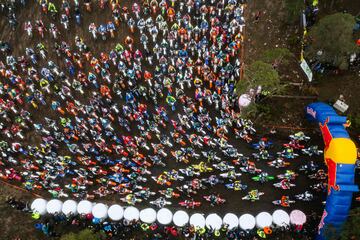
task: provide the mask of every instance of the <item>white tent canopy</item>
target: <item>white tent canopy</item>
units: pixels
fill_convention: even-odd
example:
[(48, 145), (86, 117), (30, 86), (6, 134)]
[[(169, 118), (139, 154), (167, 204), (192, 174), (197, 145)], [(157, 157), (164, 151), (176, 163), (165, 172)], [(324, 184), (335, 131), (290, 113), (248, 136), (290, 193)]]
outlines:
[(166, 208), (164, 208), (160, 209), (157, 213), (157, 220), (160, 224), (167, 225), (171, 223), (173, 215), (171, 211), (170, 210)]
[(199, 213), (197, 213), (193, 214), (190, 218), (190, 224), (194, 226), (194, 227), (198, 227), (203, 228), (205, 225), (205, 219), (203, 215)]
[(34, 200), (31, 205), (31, 210), (34, 212), (36, 212), (40, 214), (41, 215), (43, 215), (47, 213), (46, 209), (47, 203), (47, 201), (41, 198), (38, 198)]
[(272, 215), (270, 213), (266, 212), (263, 212), (259, 213), (256, 217), (256, 225), (258, 228), (262, 228), (271, 226), (272, 222)]
[(306, 221), (306, 216), (302, 211), (298, 210), (293, 210), (290, 214), (290, 220), (291, 224), (298, 225), (303, 225)]
[(239, 97), (238, 102), (239, 106), (242, 107), (246, 107), (250, 105), (251, 101), (251, 96), (248, 94), (243, 94)]
[(87, 200), (83, 200), (79, 202), (77, 206), (77, 212), (80, 214), (90, 214), (92, 211), (93, 204), (89, 201)]
[(128, 207), (127, 207), (124, 212), (124, 218), (129, 221), (138, 220), (139, 220), (139, 210), (136, 208), (132, 206)]
[(272, 213), (273, 223), (277, 226), (285, 226), (289, 225), (290, 219), (290, 218), (287, 212), (283, 211), (285, 210), (275, 210), (273, 214)]
[(62, 211), (65, 215), (69, 215), (71, 214), (76, 215), (77, 213), (77, 202), (73, 200), (67, 200), (63, 203), (62, 207)]
[(221, 229), (222, 223), (222, 218), (218, 215), (214, 213), (210, 214), (206, 217), (206, 224), (207, 228), (217, 230)]
[(180, 210), (176, 212), (175, 213), (173, 216), (173, 222), (176, 226), (181, 227), (185, 226), (189, 221), (189, 215), (184, 211)]
[(231, 213), (227, 213), (223, 218), (223, 223), (227, 225), (228, 225), (228, 229), (233, 229), (237, 227), (238, 227), (239, 223), (239, 219), (235, 214)]
[(61, 213), (62, 209), (62, 207), (63, 203), (59, 200), (57, 199), (53, 199), (48, 202), (47, 203), (46, 209), (49, 214)]
[(107, 215), (108, 210), (108, 206), (104, 205), (106, 204), (101, 203), (97, 203), (92, 209), (92, 215), (96, 218), (100, 219), (104, 219), (107, 218), (108, 214)]
[(145, 223), (150, 224), (154, 223), (156, 221), (157, 215), (156, 211), (152, 208), (148, 208), (141, 210), (139, 214), (140, 218), (141, 221)]
[(108, 210), (108, 214), (109, 218), (113, 221), (118, 221), (122, 219), (124, 214), (124, 208), (117, 204), (115, 204), (111, 206), (110, 207)]
[(242, 230), (251, 230), (255, 227), (256, 223), (256, 221), (255, 217), (250, 214), (243, 214), (239, 219), (239, 225)]

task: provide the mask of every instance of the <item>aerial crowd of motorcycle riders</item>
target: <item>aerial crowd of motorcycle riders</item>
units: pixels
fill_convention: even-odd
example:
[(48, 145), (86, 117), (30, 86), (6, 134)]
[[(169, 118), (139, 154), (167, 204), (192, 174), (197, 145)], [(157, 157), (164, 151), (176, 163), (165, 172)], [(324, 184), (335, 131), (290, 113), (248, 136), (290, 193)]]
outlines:
[[(203, 204), (220, 205), (229, 200), (214, 191), (216, 185), (222, 185), (230, 191), (243, 191), (243, 200), (258, 201), (264, 193), (256, 189), (249, 189), (241, 179), (243, 174), (251, 174), (252, 180), (264, 184), (270, 181), (272, 186), (285, 190), (282, 198), (273, 200), (274, 204), (287, 207), (296, 201), (313, 201), (313, 191), (325, 190), (326, 173), (313, 162), (306, 162), (295, 172), (287, 169), (293, 159), (302, 154), (311, 156), (323, 153), (316, 147), (308, 144), (310, 138), (301, 132), (293, 134), (280, 152), (271, 153), (272, 142), (267, 137), (258, 137), (251, 121), (241, 117), (237, 110), (236, 82), (239, 78), (241, 65), (240, 53), (242, 38), (244, 0), (187, 0), (146, 0), (125, 6), (119, 1), (71, 1), (63, 0), (60, 6), (46, 0), (39, 0), (38, 5), (47, 24), (40, 19), (17, 20), (13, 4), (2, 10), (8, 12), (10, 25), (15, 27), (20, 24), (27, 38), (36, 39), (36, 46), (27, 46), (19, 56), (15, 56), (9, 43), (1, 41), (0, 81), (0, 127), (1, 131), (0, 152), (0, 178), (13, 183), (19, 182), (28, 190), (40, 190), (48, 192), (54, 197), (68, 197), (78, 199), (96, 199), (114, 194), (128, 206), (145, 201), (159, 208), (172, 204), (188, 208), (196, 208)], [(81, 25), (83, 16), (90, 14), (94, 8), (111, 11), (113, 17), (101, 23), (91, 23), (88, 27), (87, 43), (80, 35), (73, 40), (64, 38), (60, 35), (76, 24)], [(319, 181), (306, 191), (288, 197), (286, 190), (295, 187), (295, 180), (301, 172)], [(118, 42), (110, 52), (92, 52), (92, 43), (117, 38)], [(247, 157), (229, 142), (245, 141), (255, 150)], [(284, 174), (273, 176), (255, 165), (260, 161), (268, 162), (267, 170), (283, 168)], [(153, 181), (160, 185), (162, 190), (155, 192), (146, 183)], [(202, 201), (192, 200), (205, 188), (209, 194), (201, 196)], [(130, 34), (124, 38), (119, 33), (122, 28), (128, 28)], [(52, 38), (50, 47), (42, 43), (45, 38)], [(29, 142), (29, 136), (38, 136), (39, 142)], [(151, 172), (155, 167), (164, 171), (156, 175)], [(48, 112), (39, 119), (35, 112)], [(180, 166), (176, 169), (170, 169), (166, 165)], [(75, 41), (75, 47), (71, 47), (71, 41)]]

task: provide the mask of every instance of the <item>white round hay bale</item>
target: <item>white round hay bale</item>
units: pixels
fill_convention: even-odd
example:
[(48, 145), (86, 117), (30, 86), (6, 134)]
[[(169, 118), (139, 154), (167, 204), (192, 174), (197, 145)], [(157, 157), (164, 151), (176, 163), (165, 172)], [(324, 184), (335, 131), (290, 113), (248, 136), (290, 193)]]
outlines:
[(167, 225), (171, 223), (173, 215), (171, 211), (170, 210), (166, 208), (164, 208), (160, 209), (157, 213), (157, 220), (160, 224), (164, 225)]
[(222, 218), (218, 215), (214, 213), (210, 214), (206, 217), (206, 224), (207, 228), (215, 230), (217, 230), (221, 229), (222, 223)]
[(104, 205), (106, 204), (101, 203), (97, 203), (94, 207), (93, 205), (92, 211), (92, 215), (96, 218), (99, 219), (103, 219), (107, 218), (108, 214), (107, 215), (108, 210), (108, 206)]
[(140, 220), (145, 223), (150, 224), (154, 223), (156, 221), (157, 215), (156, 211), (152, 208), (148, 208), (141, 210), (139, 216), (140, 216)]
[(256, 217), (256, 225), (257, 227), (262, 229), (263, 228), (271, 226), (272, 222), (272, 215), (270, 213), (266, 212), (263, 212), (259, 213)]
[(69, 214), (76, 215), (77, 213), (77, 202), (73, 200), (67, 200), (63, 203), (62, 208), (62, 212), (66, 215), (71, 215)]
[(289, 217), (288, 213), (283, 210), (279, 209), (280, 210), (275, 210), (273, 214), (272, 213), (273, 223), (277, 226), (285, 226), (289, 225), (290, 221), (290, 217)]
[(92, 211), (93, 204), (90, 201), (86, 200), (82, 200), (78, 203), (77, 208), (77, 212), (82, 215), (82, 214), (87, 215), (85, 214), (90, 214)]
[(203, 215), (199, 213), (196, 213), (191, 216), (189, 221), (191, 225), (195, 226), (193, 227), (197, 227), (201, 228), (205, 227), (205, 223), (206, 223), (205, 219)]
[(124, 208), (117, 204), (113, 204), (115, 205), (110, 206), (108, 210), (108, 214), (109, 218), (113, 221), (118, 221), (122, 219), (124, 214)]
[(47, 203), (46, 209), (47, 213), (52, 214), (61, 213), (62, 209), (62, 205), (63, 205), (62, 201), (61, 201), (57, 199), (53, 199), (48, 202)]
[(185, 226), (189, 221), (189, 216), (185, 211), (181, 210), (180, 210), (176, 212), (175, 213), (173, 216), (173, 222), (176, 226), (181, 227)]
[(139, 220), (139, 210), (136, 208), (132, 206), (130, 206), (126, 208), (124, 212), (124, 218), (129, 221), (138, 220)]
[(41, 198), (38, 198), (34, 200), (31, 205), (31, 210), (34, 212), (36, 212), (40, 214), (41, 215), (45, 215), (47, 213), (46, 209), (47, 205), (47, 201), (46, 200)]
[(230, 229), (230, 230), (238, 227), (239, 223), (239, 219), (235, 214), (231, 213), (227, 213), (223, 218), (223, 223), (227, 225), (228, 225), (228, 229)]
[(293, 210), (290, 214), (290, 223), (296, 225), (304, 225), (302, 224), (306, 223), (306, 216), (302, 211), (298, 210)]
[(243, 94), (239, 97), (238, 102), (239, 106), (242, 107), (246, 107), (250, 105), (251, 101), (251, 96), (248, 94)]
[(243, 214), (239, 219), (239, 227), (243, 230), (252, 230), (256, 225), (256, 220), (254, 216), (250, 214)]

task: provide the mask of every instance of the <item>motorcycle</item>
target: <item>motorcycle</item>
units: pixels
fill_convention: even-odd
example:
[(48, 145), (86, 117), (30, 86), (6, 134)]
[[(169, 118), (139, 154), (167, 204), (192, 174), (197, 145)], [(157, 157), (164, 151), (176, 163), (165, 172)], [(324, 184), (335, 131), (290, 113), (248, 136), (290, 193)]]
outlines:
[(254, 143), (250, 145), (255, 149), (261, 149), (270, 148), (273, 144), (272, 142), (267, 140), (266, 138), (262, 138), (258, 143)]
[(319, 155), (323, 154), (323, 151), (318, 149), (318, 146), (310, 146), (312, 147), (302, 149), (302, 153), (311, 157), (311, 156), (315, 155), (319, 156)]
[(200, 171), (200, 173), (211, 172), (213, 171), (213, 168), (207, 166), (205, 162), (201, 162), (198, 164), (193, 164), (192, 167), (196, 170)]
[(295, 187), (296, 185), (289, 182), (285, 182), (281, 181), (282, 182), (274, 183), (273, 185), (274, 187), (284, 189), (282, 190), (287, 190), (291, 188), (291, 187)]
[(264, 183), (275, 179), (275, 177), (267, 174), (268, 173), (262, 173), (256, 176), (252, 177), (252, 181), (253, 179), (254, 181)]
[(298, 174), (291, 170), (285, 170), (287, 171), (283, 174), (281, 174), (277, 175), (278, 180), (279, 179), (283, 179), (294, 180), (298, 175)]
[(194, 171), (194, 168), (193, 168), (190, 166), (185, 169), (179, 169), (179, 172), (183, 174), (188, 177), (199, 176), (200, 176), (200, 172)]
[(306, 141), (310, 140), (310, 137), (306, 136), (303, 132), (299, 132), (297, 133), (296, 133), (292, 135), (289, 136), (290, 139), (300, 141)]
[(283, 197), (279, 200), (272, 201), (273, 204), (275, 205), (279, 205), (283, 207), (290, 207), (290, 204), (294, 204), (295, 202), (294, 200), (290, 200), (288, 196), (281, 196)]
[(213, 195), (203, 196), (203, 197), (206, 201), (211, 202), (209, 203), (213, 206), (216, 205), (220, 205), (225, 203), (226, 201), (226, 200), (222, 198), (218, 195), (211, 194)]
[(235, 182), (227, 184), (225, 184), (225, 187), (228, 189), (230, 189), (235, 191), (239, 191), (247, 189), (247, 185), (243, 184), (241, 184), (241, 181), (235, 181)]
[(313, 172), (317, 171), (317, 170), (319, 166), (312, 161), (310, 161), (310, 162), (304, 165), (302, 165), (299, 167), (299, 171), (302, 171), (306, 173), (309, 172)]
[(279, 159), (276, 159), (272, 161), (268, 162), (268, 165), (271, 167), (280, 168), (284, 168), (290, 165), (290, 163), (285, 161), (281, 158), (277, 158)]
[(235, 180), (236, 178), (241, 176), (242, 175), (241, 173), (237, 173), (233, 170), (230, 171), (225, 173), (222, 173), (218, 175), (222, 178), (230, 179), (231, 180)]
[(180, 194), (175, 192), (174, 191), (172, 188), (168, 188), (165, 190), (161, 190), (158, 192), (166, 197), (164, 198), (176, 198), (180, 197)]
[(122, 198), (120, 198), (121, 201), (130, 205), (136, 205), (134, 204), (139, 203), (143, 201), (142, 199), (138, 198), (134, 195), (132, 194), (128, 194), (126, 197)]
[(304, 193), (295, 195), (295, 199), (302, 201), (304, 201), (308, 202), (312, 201), (314, 197), (313, 194), (307, 191), (305, 192)]
[(168, 201), (165, 201), (167, 200), (163, 197), (159, 197), (159, 198), (153, 201), (150, 201), (150, 205), (151, 204), (157, 207), (158, 208), (162, 208), (168, 205), (171, 205), (172, 203)]
[(201, 202), (192, 201), (188, 200), (184, 200), (186, 201), (179, 202), (179, 205), (183, 207), (186, 207), (187, 209), (190, 208), (194, 209), (195, 207), (199, 207), (201, 206)]
[(259, 200), (260, 200), (260, 196), (264, 195), (264, 192), (258, 192), (258, 190), (253, 190), (247, 193), (249, 194), (245, 196), (241, 199), (244, 200), (249, 200), (253, 202)]
[(284, 147), (289, 148), (295, 149), (297, 150), (301, 150), (305, 148), (305, 146), (300, 144), (299, 141), (295, 140), (290, 141), (289, 143), (285, 144), (283, 144)]
[(234, 166), (229, 165), (227, 162), (223, 161), (217, 164), (213, 164), (212, 166), (216, 169), (222, 171), (220, 172), (232, 170), (234, 169)]

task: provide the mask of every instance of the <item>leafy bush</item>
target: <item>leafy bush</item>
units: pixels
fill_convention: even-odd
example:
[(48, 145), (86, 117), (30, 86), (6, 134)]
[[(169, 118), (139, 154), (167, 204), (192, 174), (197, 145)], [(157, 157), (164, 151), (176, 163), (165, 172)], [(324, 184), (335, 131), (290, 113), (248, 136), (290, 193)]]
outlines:
[(65, 235), (62, 236), (60, 240), (96, 240), (105, 239), (105, 238), (104, 234), (100, 233), (95, 233), (88, 229), (86, 229), (76, 233), (69, 233)]

